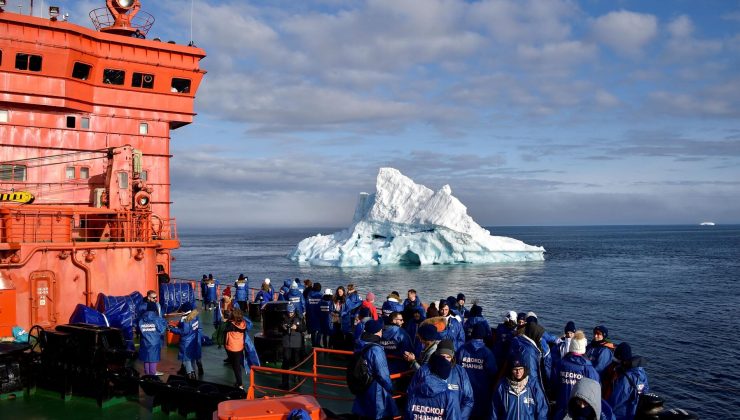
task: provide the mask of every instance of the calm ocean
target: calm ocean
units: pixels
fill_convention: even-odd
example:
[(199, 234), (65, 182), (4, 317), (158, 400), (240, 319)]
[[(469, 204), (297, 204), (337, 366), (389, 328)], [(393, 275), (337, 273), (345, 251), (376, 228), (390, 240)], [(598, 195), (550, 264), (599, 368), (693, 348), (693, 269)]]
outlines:
[(592, 328), (599, 323), (607, 326), (613, 342), (629, 341), (635, 353), (647, 357), (650, 389), (666, 399), (666, 406), (690, 409), (707, 419), (740, 418), (740, 335), (738, 329), (740, 325), (740, 225), (707, 227), (687, 226), (523, 227), (488, 228), (493, 234), (512, 237), (547, 248), (546, 261), (533, 263), (415, 267), (379, 267), (346, 269), (300, 266), (285, 257), (294, 245), (305, 237), (320, 233), (331, 233), (339, 229), (253, 230), (208, 232), (202, 231), (180, 232), (182, 247), (176, 251), (173, 272), (175, 277), (194, 279), (211, 272), (218, 280), (231, 282), (242, 272), (250, 278), (250, 286), (257, 287), (266, 276), (279, 286), (285, 278), (309, 278), (331, 288), (353, 281), (363, 294), (372, 290), (379, 298), (396, 289), (404, 296), (407, 289), (416, 288), (425, 304), (463, 291), (470, 305), (477, 300), (492, 325), (497, 325), (504, 310), (537, 312), (541, 326), (558, 335), (570, 319), (590, 337)]

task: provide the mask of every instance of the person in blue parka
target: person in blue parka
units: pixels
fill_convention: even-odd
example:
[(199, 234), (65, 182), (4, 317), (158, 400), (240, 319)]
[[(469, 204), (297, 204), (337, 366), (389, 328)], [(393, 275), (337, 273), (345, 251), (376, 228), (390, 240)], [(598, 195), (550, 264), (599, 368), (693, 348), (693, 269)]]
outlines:
[(206, 291), (204, 303), (206, 310), (210, 310), (214, 309), (217, 305), (217, 301), (218, 297), (217, 296), (218, 283), (211, 275), (207, 281), (205, 287), (206, 287)]
[(593, 330), (593, 340), (588, 344), (587, 348), (586, 355), (592, 363), (595, 369), (599, 375), (602, 375), (607, 366), (612, 362), (614, 345), (608, 338), (608, 329), (602, 325), (598, 325)]
[(544, 393), (539, 385), (534, 382), (528, 374), (528, 367), (520, 360), (516, 359), (510, 362), (510, 369), (507, 376), (501, 379), (494, 390), (491, 420), (548, 420), (548, 404)]
[(283, 284), (280, 288), (278, 292), (278, 301), (287, 301), (287, 295), (293, 282), (294, 281), (290, 279), (286, 279)]
[(616, 420), (633, 420), (636, 415), (640, 395), (649, 392), (648, 378), (644, 368), (646, 361), (641, 357), (632, 355), (631, 345), (623, 341), (616, 348), (614, 354), (614, 362), (605, 370), (602, 380), (602, 396), (610, 405)]
[(413, 348), (417, 350), (417, 355), (420, 348), (420, 341), (417, 335), (418, 329), (421, 324), (425, 319), (425, 312), (423, 307), (413, 307), (410, 318), (407, 322), (404, 314), (404, 323), (403, 328), (408, 334), (411, 339)]
[(235, 299), (239, 306), (242, 312), (248, 313), (247, 301), (248, 302), (249, 287), (248, 278), (243, 275), (245, 274), (240, 274), (238, 278), (234, 283), (235, 291)]
[(539, 385), (544, 393), (547, 384), (549, 388), (549, 377), (552, 372), (550, 352), (549, 346), (543, 341), (542, 336), (544, 329), (535, 322), (526, 322), (524, 329), (524, 334), (517, 335), (511, 342), (509, 353), (509, 361), (519, 360), (526, 365), (528, 371), (529, 380)]
[(285, 296), (287, 301), (295, 305), (297, 313), (303, 317), (305, 317), (306, 307), (306, 303), (302, 293), (298, 288), (298, 283), (294, 282), (290, 284), (290, 288), (288, 292)]
[(444, 420), (457, 420), (462, 418), (458, 402), (454, 396), (448, 389), (448, 379), (452, 370), (452, 363), (440, 354), (435, 354), (430, 358), (429, 362), (416, 372), (408, 391), (408, 399), (404, 419), (411, 420), (429, 418)]
[(589, 378), (584, 378), (575, 385), (568, 403), (568, 411), (565, 420), (616, 420), (608, 403), (601, 398), (600, 391), (600, 387), (598, 382)]
[(383, 304), (381, 309), (382, 311), (382, 316), (386, 321), (392, 312), (396, 312), (403, 313), (403, 306), (400, 302), (400, 296), (398, 292), (393, 291), (388, 295), (387, 299)]
[(187, 375), (191, 379), (196, 379), (196, 375), (195, 371), (202, 355), (201, 350), (201, 337), (199, 325), (198, 309), (193, 309), (191, 303), (186, 303), (181, 307), (185, 315), (176, 327), (170, 326), (167, 328), (174, 333), (180, 335), (178, 359), (183, 362)]
[(424, 306), (415, 289), (409, 289), (407, 292), (407, 298), (403, 302), (403, 311), (404, 319), (405, 323), (409, 323), (414, 311), (418, 309), (425, 313)]
[(345, 300), (345, 310), (347, 311), (351, 318), (355, 317), (357, 312), (362, 304), (363, 301), (356, 288), (354, 284), (351, 283), (347, 285), (347, 294)]
[(362, 356), (365, 360), (373, 380), (369, 387), (363, 392), (355, 397), (352, 408), (352, 413), (356, 415), (371, 419), (380, 419), (389, 418), (397, 415), (397, 408), (392, 396), (393, 388), (385, 354), (380, 344), (383, 322), (370, 319), (365, 326), (365, 331), (358, 342), (359, 351), (363, 351)]
[(321, 347), (325, 348), (329, 348), (329, 340), (333, 333), (333, 328), (331, 312), (332, 305), (333, 293), (331, 289), (327, 288), (324, 292), (322, 299), (319, 304), (319, 314), (320, 340)]
[(254, 302), (260, 304), (261, 309), (267, 302), (273, 302), (274, 294), (269, 283), (263, 283), (260, 289), (255, 296)]
[(440, 354), (453, 364), (450, 375), (447, 380), (448, 384), (448, 389), (458, 402), (460, 409), (460, 418), (464, 420), (470, 418), (474, 405), (474, 395), (470, 380), (465, 369), (458, 364), (455, 355), (455, 350), (453, 342), (448, 339), (439, 341), (435, 354)]
[(157, 371), (157, 364), (160, 360), (162, 341), (162, 336), (166, 330), (166, 322), (157, 312), (158, 309), (155, 302), (148, 302), (146, 310), (138, 320), (138, 328), (141, 335), (139, 351), (139, 358), (144, 364), (144, 371), (145, 375), (158, 375), (162, 373)]
[(381, 342), (387, 357), (389, 367), (391, 374), (403, 372), (408, 369), (408, 364), (404, 359), (404, 352), (415, 352), (411, 339), (406, 331), (402, 328), (403, 322), (403, 318), (401, 313), (397, 311), (392, 311), (386, 319), (384, 328), (381, 338)]
[(442, 337), (452, 340), (457, 350), (465, 344), (465, 333), (462, 325), (458, 320), (451, 312), (449, 305), (446, 301), (440, 301), (439, 314), (446, 319), (447, 323), (445, 330), (440, 333)]
[(474, 403), (472, 414), (472, 418), (489, 418), (491, 414), (490, 396), (495, 380), (498, 371), (498, 367), (494, 356), (491, 350), (485, 346), (484, 339), (486, 333), (490, 333), (490, 328), (478, 322), (473, 328), (471, 335), (471, 339), (457, 352), (456, 358), (460, 366), (465, 369), (473, 389)]
[(583, 331), (576, 331), (570, 342), (569, 352), (559, 361), (558, 365), (553, 370), (552, 383), (551, 388), (555, 396), (556, 400), (554, 419), (561, 420), (567, 413), (567, 405), (573, 389), (578, 382), (584, 378), (589, 378), (598, 381), (600, 377), (584, 354), (586, 350), (587, 340)]
[(469, 311), (468, 316), (463, 325), (465, 333), (466, 341), (471, 339), (472, 335), (473, 327), (479, 323), (484, 325), (486, 333), (483, 339), (488, 339), (492, 336), (492, 332), (490, 326), (487, 321), (482, 315), (482, 307), (474, 304)]
[(499, 364), (499, 369), (501, 369), (508, 358), (509, 350), (511, 341), (515, 335), (517, 330), (517, 313), (514, 311), (508, 311), (504, 313), (503, 322), (497, 325), (495, 332), (495, 340), (493, 346), (493, 351), (497, 361)]
[(317, 282), (312, 284), (311, 289), (305, 294), (309, 297), (306, 300), (307, 309), (306, 310), (306, 316), (307, 328), (311, 338), (312, 347), (319, 347), (320, 342), (321, 320), (321, 310), (320, 306), (323, 296), (321, 283)]

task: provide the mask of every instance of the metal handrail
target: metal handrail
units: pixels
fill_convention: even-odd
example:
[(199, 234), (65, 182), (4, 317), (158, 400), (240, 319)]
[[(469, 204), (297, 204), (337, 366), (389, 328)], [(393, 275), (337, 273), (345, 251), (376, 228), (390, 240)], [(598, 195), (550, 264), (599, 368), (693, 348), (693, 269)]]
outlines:
[(175, 219), (165, 219), (154, 216), (149, 212), (126, 211), (106, 213), (97, 212), (93, 213), (46, 210), (34, 210), (21, 209), (8, 211), (0, 216), (0, 243), (59, 243), (82, 242), (88, 243), (101, 242), (134, 242), (139, 243), (160, 240), (177, 240), (177, 233)]

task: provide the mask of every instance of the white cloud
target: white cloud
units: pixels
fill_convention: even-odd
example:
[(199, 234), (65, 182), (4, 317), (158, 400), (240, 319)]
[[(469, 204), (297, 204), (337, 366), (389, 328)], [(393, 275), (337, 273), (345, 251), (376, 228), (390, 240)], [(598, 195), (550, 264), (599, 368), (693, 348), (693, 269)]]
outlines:
[(694, 30), (694, 26), (689, 16), (681, 15), (673, 20), (668, 24), (667, 28), (672, 37), (677, 38), (685, 38), (691, 36)]
[(595, 94), (595, 100), (598, 105), (604, 107), (614, 107), (620, 105), (620, 101), (617, 97), (606, 91), (600, 88)]
[(658, 26), (657, 19), (654, 15), (637, 13), (624, 10), (620, 10), (601, 16), (594, 20), (592, 27), (595, 38), (620, 53), (629, 56), (637, 56), (641, 54), (643, 49), (657, 34)]

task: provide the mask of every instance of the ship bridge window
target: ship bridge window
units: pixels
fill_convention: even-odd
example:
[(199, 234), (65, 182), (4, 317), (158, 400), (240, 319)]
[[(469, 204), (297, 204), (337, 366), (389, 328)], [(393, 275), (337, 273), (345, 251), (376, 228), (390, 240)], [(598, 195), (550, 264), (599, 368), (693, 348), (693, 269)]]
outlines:
[(141, 171), (139, 177), (142, 181), (147, 181), (148, 179), (148, 171), (144, 170), (145, 171)]
[(139, 128), (139, 134), (144, 135), (148, 134), (148, 124), (144, 122), (141, 122)]
[(75, 62), (73, 67), (72, 76), (74, 78), (82, 80), (88, 80), (89, 76), (92, 66), (79, 62)]
[(37, 72), (41, 71), (42, 63), (42, 57), (38, 55), (34, 55), (22, 53), (16, 54), (16, 59), (15, 68), (18, 70), (25, 70)]
[(81, 117), (81, 128), (84, 129), (89, 129), (90, 125), (90, 118), (88, 117)]
[(0, 181), (26, 181), (26, 166), (22, 165), (2, 164), (0, 167)]
[(171, 92), (182, 93), (189, 93), (191, 85), (191, 80), (187, 79), (177, 78), (173, 78), (171, 85)]
[(75, 128), (76, 126), (76, 117), (74, 116), (67, 116), (66, 119), (66, 127), (69, 128)]
[(154, 74), (147, 74), (134, 72), (132, 76), (132, 87), (136, 87), (143, 88), (152, 89), (154, 85)]
[(80, 169), (80, 173), (79, 178), (82, 179), (89, 179), (89, 168), (87, 167), (81, 167)]
[(75, 179), (75, 168), (71, 166), (70, 167), (66, 167), (65, 171), (65, 175), (66, 179)]
[(9, 114), (8, 110), (0, 110), (0, 123), (7, 123), (9, 120)]
[(125, 77), (125, 71), (121, 70), (109, 69), (105, 69), (103, 75), (103, 84), (121, 85), (125, 84), (124, 83)]

